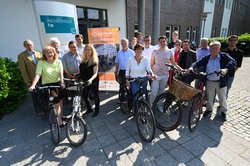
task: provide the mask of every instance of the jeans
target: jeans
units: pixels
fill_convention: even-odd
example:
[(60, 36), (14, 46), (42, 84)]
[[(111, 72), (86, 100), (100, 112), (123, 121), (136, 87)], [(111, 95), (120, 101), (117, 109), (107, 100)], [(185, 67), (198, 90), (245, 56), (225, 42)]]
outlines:
[(234, 78), (234, 76), (230, 77), (228, 77), (227, 88), (226, 98), (228, 98), (229, 91), (231, 88)]
[[(140, 92), (139, 93), (140, 89), (140, 83), (138, 81), (135, 81), (131, 82), (131, 91), (133, 99), (133, 103), (136, 101), (139, 96)], [(146, 96), (147, 98), (147, 82), (148, 78), (147, 77), (143, 77), (144, 81), (145, 80), (142, 84), (143, 90), (143, 92)], [(137, 94), (137, 95), (134, 94), (138, 93)]]

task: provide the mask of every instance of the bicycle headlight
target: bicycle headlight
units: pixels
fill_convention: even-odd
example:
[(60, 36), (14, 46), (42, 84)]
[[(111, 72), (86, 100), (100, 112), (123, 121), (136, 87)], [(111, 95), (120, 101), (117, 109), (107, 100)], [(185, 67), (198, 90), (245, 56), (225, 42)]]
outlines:
[(49, 97), (49, 100), (52, 101), (54, 100), (54, 97)]

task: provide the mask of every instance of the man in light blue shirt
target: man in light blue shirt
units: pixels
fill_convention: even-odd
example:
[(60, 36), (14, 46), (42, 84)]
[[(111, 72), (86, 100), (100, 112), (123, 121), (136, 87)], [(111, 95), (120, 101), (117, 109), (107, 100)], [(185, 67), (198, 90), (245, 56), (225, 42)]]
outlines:
[(64, 71), (66, 73), (66, 77), (69, 78), (75, 78), (75, 74), (79, 73), (79, 66), (82, 60), (82, 59), (81, 55), (77, 52), (77, 46), (75, 41), (70, 41), (68, 45), (70, 51), (64, 55), (63, 56), (63, 61), (62, 59)]
[(201, 41), (201, 47), (196, 50), (197, 59), (198, 61), (204, 57), (205, 56), (210, 54), (208, 43), (208, 38), (202, 38)]
[(128, 43), (129, 43), (128, 39), (124, 38), (122, 40), (121, 38), (121, 43), (122, 49), (118, 51), (115, 61), (116, 65), (115, 69), (115, 73), (116, 77), (118, 74), (118, 81), (120, 85), (121, 99), (119, 100), (123, 100), (124, 98), (124, 87), (126, 82), (126, 78), (125, 75), (128, 61), (130, 57), (134, 57), (135, 54), (134, 51), (128, 48)]

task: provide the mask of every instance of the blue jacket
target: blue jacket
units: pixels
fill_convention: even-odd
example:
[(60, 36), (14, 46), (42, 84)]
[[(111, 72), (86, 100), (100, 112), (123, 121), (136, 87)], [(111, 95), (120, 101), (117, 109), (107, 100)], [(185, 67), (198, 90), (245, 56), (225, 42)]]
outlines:
[[(236, 67), (236, 61), (226, 53), (223, 53), (221, 52), (219, 53), (221, 58), (220, 61), (220, 65), (221, 69), (227, 68), (228, 70), (229, 71), (234, 70)], [(212, 55), (208, 55), (204, 57), (200, 60), (192, 64), (192, 67), (195, 68), (203, 68), (204, 72), (206, 72), (206, 67), (208, 63), (209, 59), (211, 56)], [(224, 87), (227, 86), (228, 76), (228, 74), (226, 74), (226, 75), (222, 77), (221, 75), (220, 80), (220, 87)]]

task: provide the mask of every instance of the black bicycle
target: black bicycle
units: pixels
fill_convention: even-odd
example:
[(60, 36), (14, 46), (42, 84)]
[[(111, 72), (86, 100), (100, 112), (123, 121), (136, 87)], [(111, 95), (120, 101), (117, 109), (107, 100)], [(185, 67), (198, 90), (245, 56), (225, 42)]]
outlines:
[(73, 146), (77, 146), (82, 145), (85, 141), (87, 137), (87, 126), (85, 121), (82, 117), (82, 113), (84, 113), (84, 111), (81, 105), (82, 97), (82, 91), (88, 84), (84, 82), (73, 79), (67, 79), (65, 78), (64, 80), (68, 81), (68, 87), (65, 89), (70, 90), (74, 89), (75, 90), (75, 94), (73, 98), (71, 117), (66, 126), (66, 135), (68, 140)]
[(145, 141), (147, 142), (151, 142), (154, 138), (155, 134), (155, 120), (154, 115), (148, 104), (146, 99), (146, 95), (144, 93), (143, 86), (143, 82), (148, 81), (142, 78), (126, 78), (130, 81), (128, 82), (132, 82), (134, 81), (139, 82), (140, 86), (140, 88), (132, 97), (131, 92), (131, 90), (126, 87), (125, 91), (125, 95), (122, 102), (121, 103), (121, 108), (124, 112), (128, 112), (129, 114), (133, 109), (136, 120), (137, 128), (139, 132), (140, 137)]
[(55, 109), (54, 102), (53, 102), (55, 98), (51, 94), (51, 89), (55, 89), (62, 88), (59, 86), (37, 86), (36, 89), (40, 95), (43, 94), (41, 95), (43, 96), (39, 96), (40, 100), (40, 102), (45, 102), (43, 103), (39, 103), (39, 107), (44, 111), (45, 111), (45, 115), (47, 115), (48, 119), (48, 121), (50, 129), (51, 137), (54, 144), (57, 145), (60, 141), (60, 130), (58, 122), (58, 117), (57, 113)]

